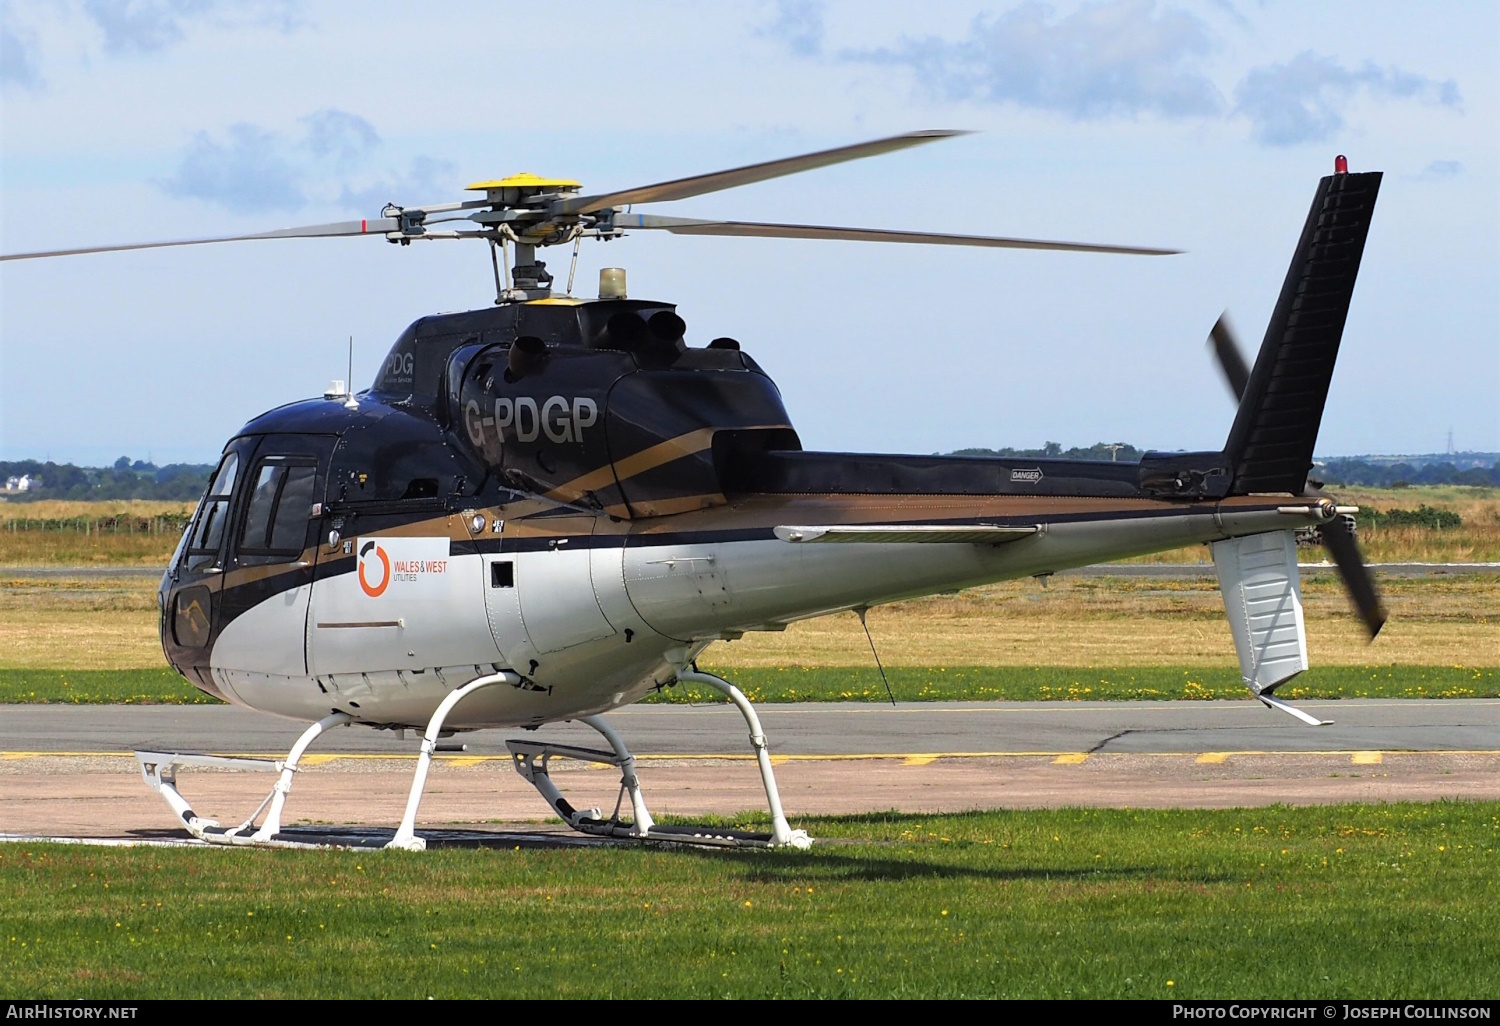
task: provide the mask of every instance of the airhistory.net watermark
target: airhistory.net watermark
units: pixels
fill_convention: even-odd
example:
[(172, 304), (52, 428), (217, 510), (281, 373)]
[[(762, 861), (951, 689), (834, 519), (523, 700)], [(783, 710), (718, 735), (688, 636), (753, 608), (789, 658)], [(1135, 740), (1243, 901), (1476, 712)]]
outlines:
[(8, 1020), (105, 1019), (135, 1019), (138, 1007), (133, 1005), (88, 1005), (34, 1002), (7, 1002), (4, 1018)]

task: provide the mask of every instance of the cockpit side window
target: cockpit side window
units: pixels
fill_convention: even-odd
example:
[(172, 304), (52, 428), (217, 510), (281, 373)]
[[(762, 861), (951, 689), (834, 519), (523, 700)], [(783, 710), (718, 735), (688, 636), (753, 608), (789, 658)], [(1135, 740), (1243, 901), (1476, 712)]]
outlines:
[(290, 561), (297, 558), (304, 548), (317, 471), (314, 461), (277, 456), (263, 458), (258, 464), (236, 549), (240, 563), (259, 564)]
[(268, 545), (271, 523), (271, 515), (284, 482), (287, 468), (284, 463), (262, 462), (251, 496), (244, 525), (239, 541), (240, 551), (263, 549)]
[(224, 524), (229, 514), (230, 501), (238, 471), (238, 454), (232, 452), (226, 455), (215, 473), (191, 527), (187, 550), (187, 570), (200, 570), (217, 563), (224, 534)]

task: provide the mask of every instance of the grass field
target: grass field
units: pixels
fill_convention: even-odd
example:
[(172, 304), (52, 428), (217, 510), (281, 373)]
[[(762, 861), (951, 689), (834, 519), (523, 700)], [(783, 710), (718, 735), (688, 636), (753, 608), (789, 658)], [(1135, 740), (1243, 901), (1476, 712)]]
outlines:
[[(1369, 562), (1500, 562), (1500, 494), (1495, 489), (1463, 486), (1423, 486), (1400, 489), (1367, 489), (1356, 487), (1333, 490), (1341, 503), (1360, 506), (1364, 510), (1416, 509), (1422, 505), (1458, 513), (1462, 519), (1460, 527), (1440, 530), (1418, 527), (1373, 526), (1365, 519), (1359, 522), (1358, 539)], [(1170, 563), (1212, 562), (1208, 548), (1202, 545), (1144, 556), (1125, 562)], [(1303, 562), (1316, 562), (1327, 558), (1323, 548), (1313, 545), (1299, 550)]]
[[(939, 668), (892, 667), (887, 670), (892, 693), (898, 701), (956, 701), (1249, 700), (1234, 668), (1208, 671), (1168, 667), (1143, 667), (1102, 672), (1096, 668), (955, 666)], [(169, 669), (103, 670), (0, 670), (0, 704), (219, 704)], [(1500, 671), (1494, 667), (1315, 667), (1276, 692), (1285, 699), (1385, 698), (1500, 698)], [(876, 669), (841, 667), (741, 668), (714, 667), (737, 684), (753, 702), (888, 701), (887, 691)], [(708, 704), (727, 701), (720, 693), (694, 685), (680, 685), (644, 699), (647, 703)]]
[[(899, 700), (1177, 698), (1243, 697), (1221, 600), (1213, 579), (1062, 577), (1045, 589), (1030, 579), (878, 608), (868, 614), (871, 630)], [(1367, 642), (1333, 574), (1317, 573), (1303, 581), (1313, 669), (1283, 692), (1292, 697), (1492, 696), (1500, 662), (1500, 574), (1385, 579), (1383, 587), (1393, 618), (1373, 645)], [(165, 667), (157, 638), (155, 582), (141, 579), (22, 579), (0, 577), (0, 702), (210, 702)], [(883, 700), (885, 693), (857, 618), (848, 614), (793, 624), (784, 632), (760, 632), (710, 647), (699, 663), (738, 681), (755, 701)], [(717, 697), (681, 687), (662, 696), (666, 701), (717, 701)]]
[[(1163, 666), (1226, 670), (1234, 666), (1233, 645), (1214, 579), (1162, 579), (1068, 576), (1044, 588), (1030, 579), (876, 608), (867, 617), (883, 661), (889, 667), (935, 668), (952, 665), (1098, 667)], [(1392, 618), (1373, 645), (1369, 643), (1333, 573), (1305, 574), (1303, 589), (1311, 658), (1317, 666), (1500, 666), (1500, 573), (1385, 579), (1381, 583)], [(163, 666), (157, 632), (156, 583), (148, 579), (9, 579), (0, 570), (0, 669), (143, 669)], [(754, 632), (735, 642), (714, 644), (700, 661), (725, 669), (804, 667), (873, 668), (868, 642), (853, 613), (792, 624), (785, 632)]]
[(1447, 803), (1205, 811), (1061, 810), (922, 816), (891, 814), (803, 822), (821, 841), (809, 852), (720, 852), (650, 849), (391, 852), (289, 852), (0, 845), (0, 998), (263, 997), (666, 997), (1485, 998), (1500, 990), (1500, 803)]
[[(0, 503), (0, 567), (48, 565), (165, 565), (178, 540), (177, 532), (158, 534), (96, 533), (8, 530), (9, 523), (20, 518), (55, 520), (123, 514), (139, 518), (191, 511), (191, 504), (134, 500), (115, 502), (69, 502)], [(1337, 492), (1341, 501), (1383, 511), (1394, 508), (1414, 509), (1423, 504), (1459, 513), (1463, 521), (1460, 527), (1441, 530), (1411, 527), (1396, 528), (1361, 525), (1359, 538), (1371, 562), (1500, 562), (1500, 496), (1494, 489), (1452, 486), (1425, 486), (1402, 489), (1370, 490), (1354, 488)], [(1128, 562), (1210, 562), (1207, 546), (1196, 546), (1133, 559)], [(1302, 549), (1302, 560), (1315, 563), (1326, 558), (1322, 549), (1315, 546)]]
[(16, 530), (21, 520), (80, 520), (118, 517), (149, 519), (166, 515), (192, 513), (192, 503), (137, 500), (98, 502), (57, 500), (22, 503), (0, 502), (0, 566), (165, 565), (179, 540), (180, 530), (138, 533), (65, 530)]

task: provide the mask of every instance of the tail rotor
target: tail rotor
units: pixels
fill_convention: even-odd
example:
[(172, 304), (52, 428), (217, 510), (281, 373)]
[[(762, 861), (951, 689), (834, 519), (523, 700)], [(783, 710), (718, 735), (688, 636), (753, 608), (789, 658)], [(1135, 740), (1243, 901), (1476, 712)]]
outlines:
[[(1337, 568), (1353, 606), (1373, 641), (1387, 620), (1387, 615), (1377, 587), (1348, 522), (1343, 516), (1336, 516), (1313, 530)], [(1250, 378), (1250, 369), (1225, 315), (1221, 315), (1210, 332), (1208, 345), (1236, 401), (1243, 400)], [(1315, 499), (1329, 499), (1320, 484), (1309, 479), (1301, 492), (1304, 497)]]

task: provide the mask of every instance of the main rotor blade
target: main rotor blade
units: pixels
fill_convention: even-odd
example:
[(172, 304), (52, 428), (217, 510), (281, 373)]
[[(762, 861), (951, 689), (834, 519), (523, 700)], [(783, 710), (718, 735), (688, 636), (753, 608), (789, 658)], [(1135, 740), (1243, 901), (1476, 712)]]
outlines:
[(1372, 575), (1364, 562), (1355, 539), (1342, 518), (1335, 518), (1323, 526), (1320, 531), (1323, 542), (1338, 568), (1351, 600), (1373, 641), (1386, 621), (1387, 617)]
[(1250, 369), (1227, 321), (1227, 314), (1222, 314), (1210, 331), (1210, 343), (1226, 381), (1237, 401), (1242, 398), (1248, 385)]
[(732, 221), (716, 221), (648, 215), (616, 215), (615, 227), (630, 229), (661, 229), (677, 234), (692, 235), (856, 241), (1065, 251), (1138, 255), (1172, 255), (1181, 252), (1176, 250), (998, 237), (877, 229)]
[(400, 222), (394, 218), (378, 218), (289, 228), (253, 234), (90, 247), (0, 255), (0, 261), (23, 260), (62, 256), (176, 247), (228, 242), (276, 239), (380, 235), (400, 229)]
[(638, 203), (680, 200), (857, 159), (878, 155), (969, 133), (951, 130), (925, 130), (768, 162), (599, 195), (565, 198), (554, 203), (549, 210), (554, 215), (588, 212)]

